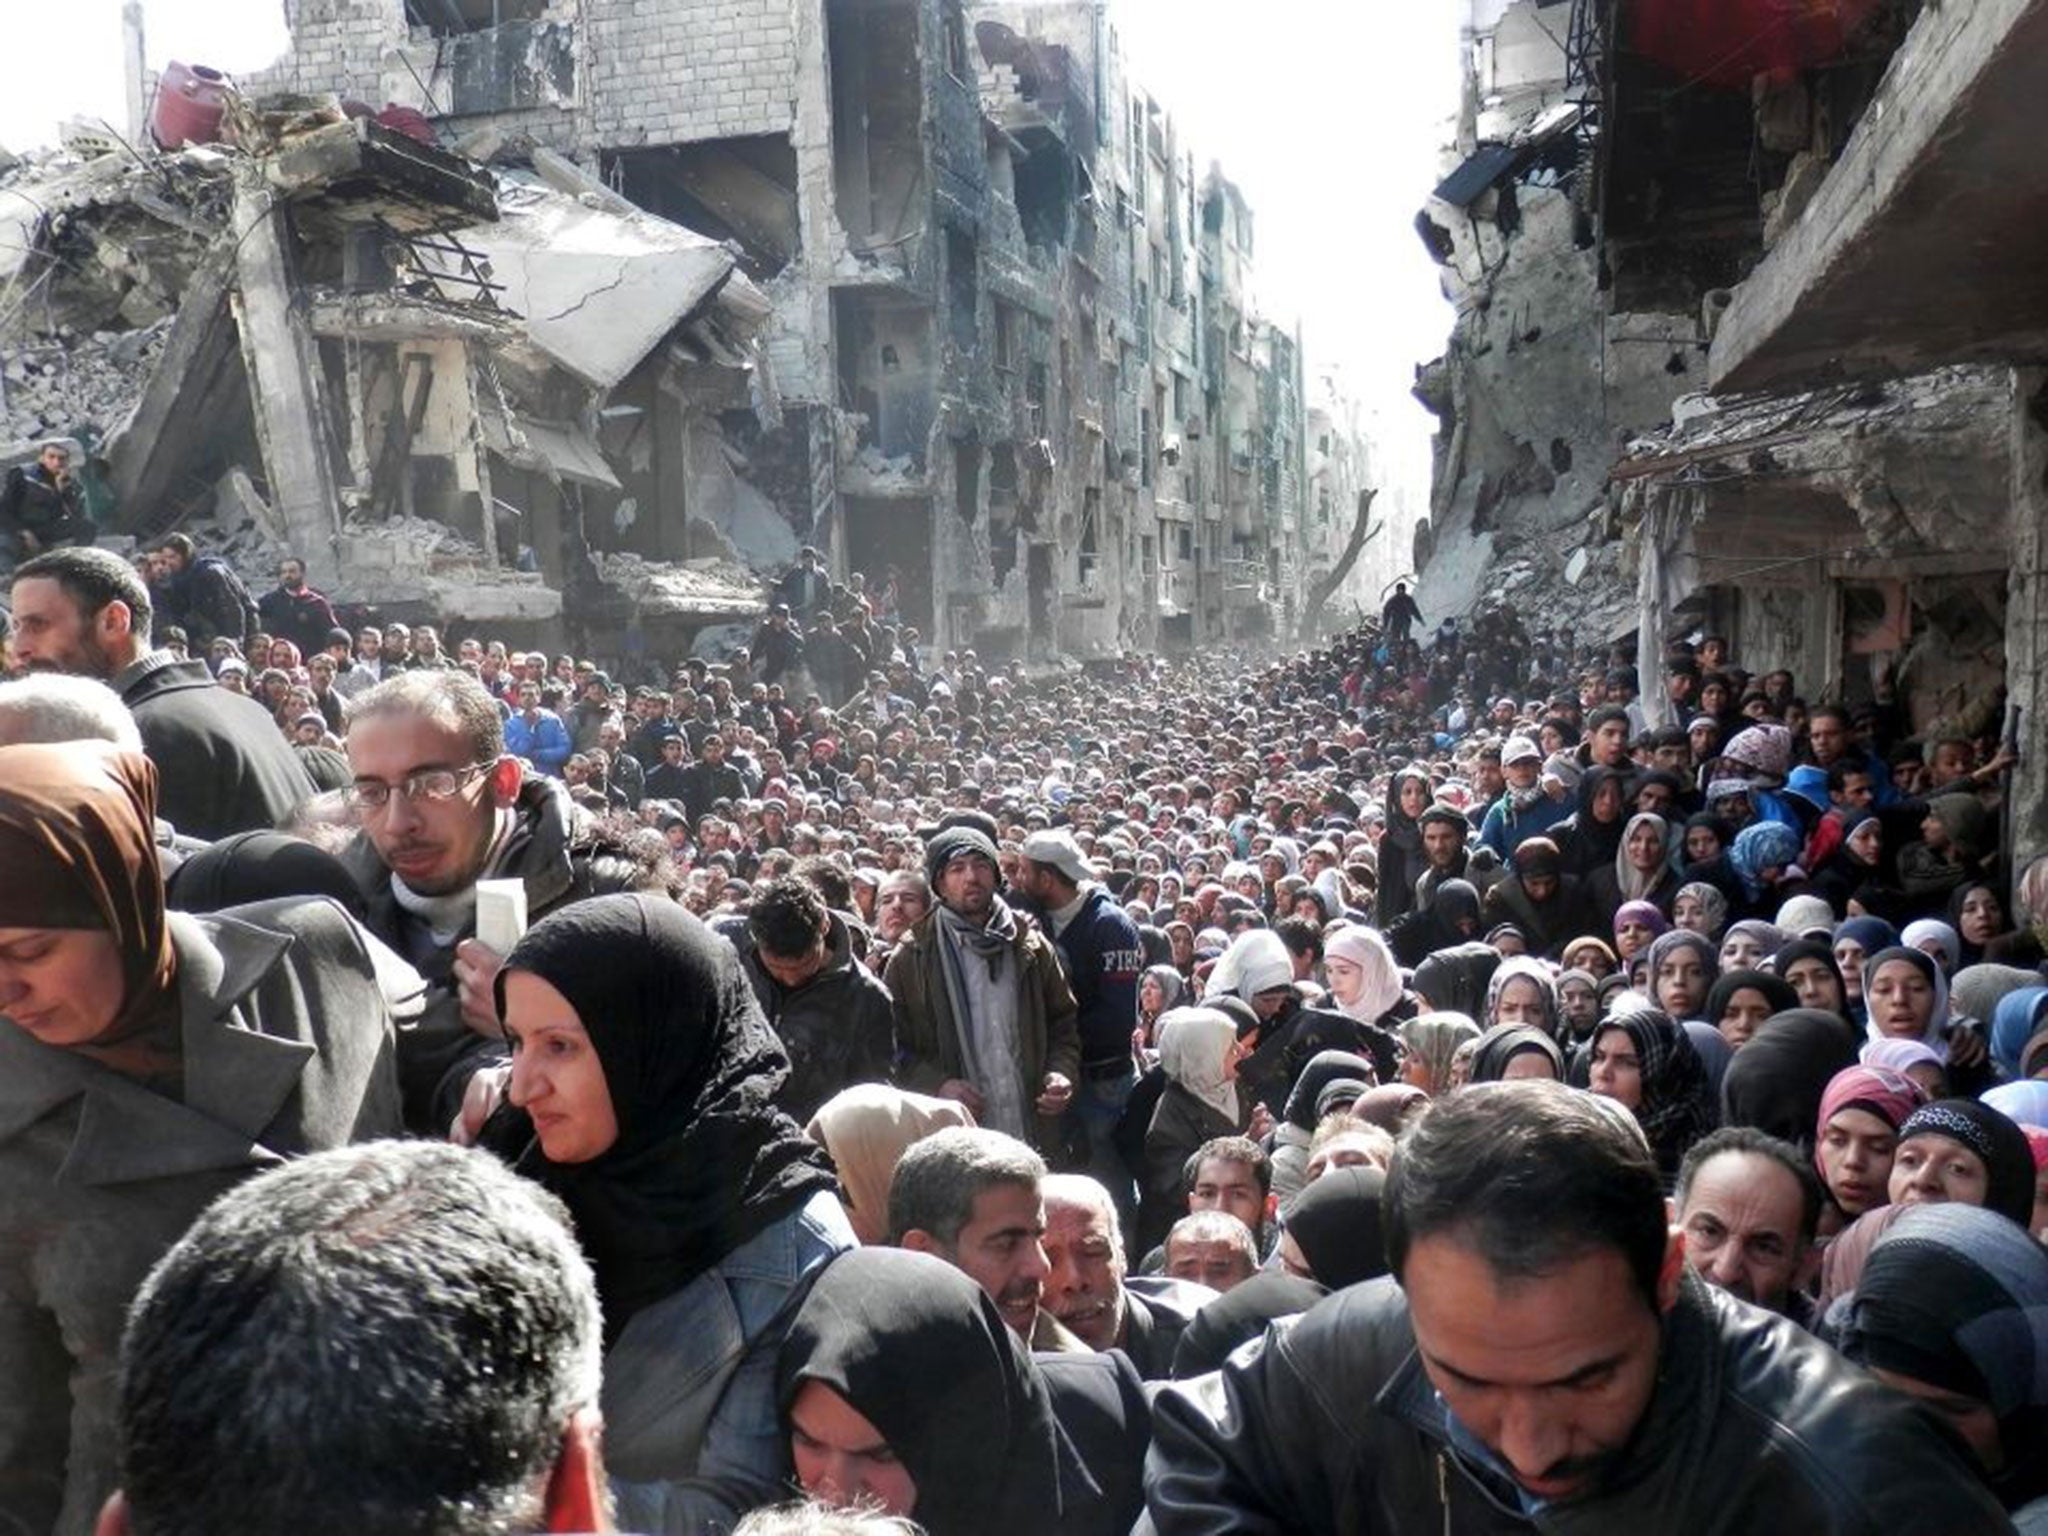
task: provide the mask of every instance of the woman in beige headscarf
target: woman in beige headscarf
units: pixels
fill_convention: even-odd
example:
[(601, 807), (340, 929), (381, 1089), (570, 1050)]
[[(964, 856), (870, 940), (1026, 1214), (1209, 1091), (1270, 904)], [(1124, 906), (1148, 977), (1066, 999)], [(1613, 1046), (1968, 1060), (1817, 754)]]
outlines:
[(843, 1204), (860, 1243), (871, 1246), (886, 1243), (888, 1236), (888, 1194), (896, 1166), (908, 1147), (945, 1127), (975, 1125), (973, 1114), (957, 1102), (904, 1091), (886, 1085), (869, 1083), (848, 1087), (823, 1104), (806, 1127), (811, 1138), (826, 1148), (837, 1169)]

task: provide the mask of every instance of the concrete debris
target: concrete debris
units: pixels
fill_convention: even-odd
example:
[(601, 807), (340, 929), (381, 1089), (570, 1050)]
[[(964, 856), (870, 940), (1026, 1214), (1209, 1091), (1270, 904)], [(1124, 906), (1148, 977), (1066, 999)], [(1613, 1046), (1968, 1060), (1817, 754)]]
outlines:
[(466, 231), (462, 243), (489, 262), (502, 304), (524, 317), (527, 334), (548, 357), (595, 389), (618, 385), (678, 323), (694, 316), (726, 284), (750, 285), (725, 247), (671, 222), (634, 210), (587, 206), (581, 199), (547, 187), (512, 185), (503, 189), (497, 223)]
[(168, 316), (136, 330), (96, 332), (66, 341), (6, 348), (0, 367), (0, 453), (6, 453), (11, 445), (84, 430), (101, 439), (132, 412), (160, 355), (171, 321)]
[(616, 552), (593, 555), (601, 579), (621, 592), (640, 614), (651, 617), (733, 618), (765, 612), (766, 604), (759, 581), (743, 567), (715, 560), (674, 564), (649, 561), (634, 554)]

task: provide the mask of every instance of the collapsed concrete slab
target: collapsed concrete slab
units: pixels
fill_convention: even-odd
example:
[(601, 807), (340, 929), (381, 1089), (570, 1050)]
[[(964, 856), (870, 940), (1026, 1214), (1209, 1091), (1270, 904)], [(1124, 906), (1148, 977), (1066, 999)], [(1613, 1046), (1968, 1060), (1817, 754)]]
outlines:
[(626, 216), (608, 208), (592, 208), (551, 189), (513, 185), (504, 190), (496, 224), (464, 231), (463, 242), (489, 263), (504, 306), (522, 317), (526, 334), (553, 361), (596, 390), (618, 386), (678, 324), (698, 313), (729, 281), (752, 286), (736, 272), (735, 257), (723, 247), (678, 225), (636, 211)]

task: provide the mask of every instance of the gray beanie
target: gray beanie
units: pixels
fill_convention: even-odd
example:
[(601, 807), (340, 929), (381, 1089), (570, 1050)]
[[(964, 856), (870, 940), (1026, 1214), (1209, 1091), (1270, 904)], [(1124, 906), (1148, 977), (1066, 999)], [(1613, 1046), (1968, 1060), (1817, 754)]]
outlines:
[(962, 855), (980, 855), (994, 868), (1000, 869), (996, 847), (986, 835), (971, 827), (957, 826), (943, 829), (934, 835), (925, 846), (925, 869), (928, 882), (936, 886), (942, 871), (951, 860)]

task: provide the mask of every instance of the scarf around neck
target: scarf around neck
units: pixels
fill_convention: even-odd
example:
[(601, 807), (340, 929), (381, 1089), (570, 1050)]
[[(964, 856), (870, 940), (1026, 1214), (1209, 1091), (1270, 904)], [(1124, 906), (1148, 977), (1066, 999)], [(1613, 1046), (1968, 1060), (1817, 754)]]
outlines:
[(942, 903), (936, 908), (943, 977), (966, 1075), (984, 1097), (980, 1123), (1021, 1139), (1029, 1140), (1025, 1096), (1019, 1071), (1020, 1047), (1018, 1015), (1021, 974), (1005, 974), (1006, 958), (1014, 953), (1019, 933), (1015, 914), (1000, 897), (993, 897), (989, 919), (979, 926)]

